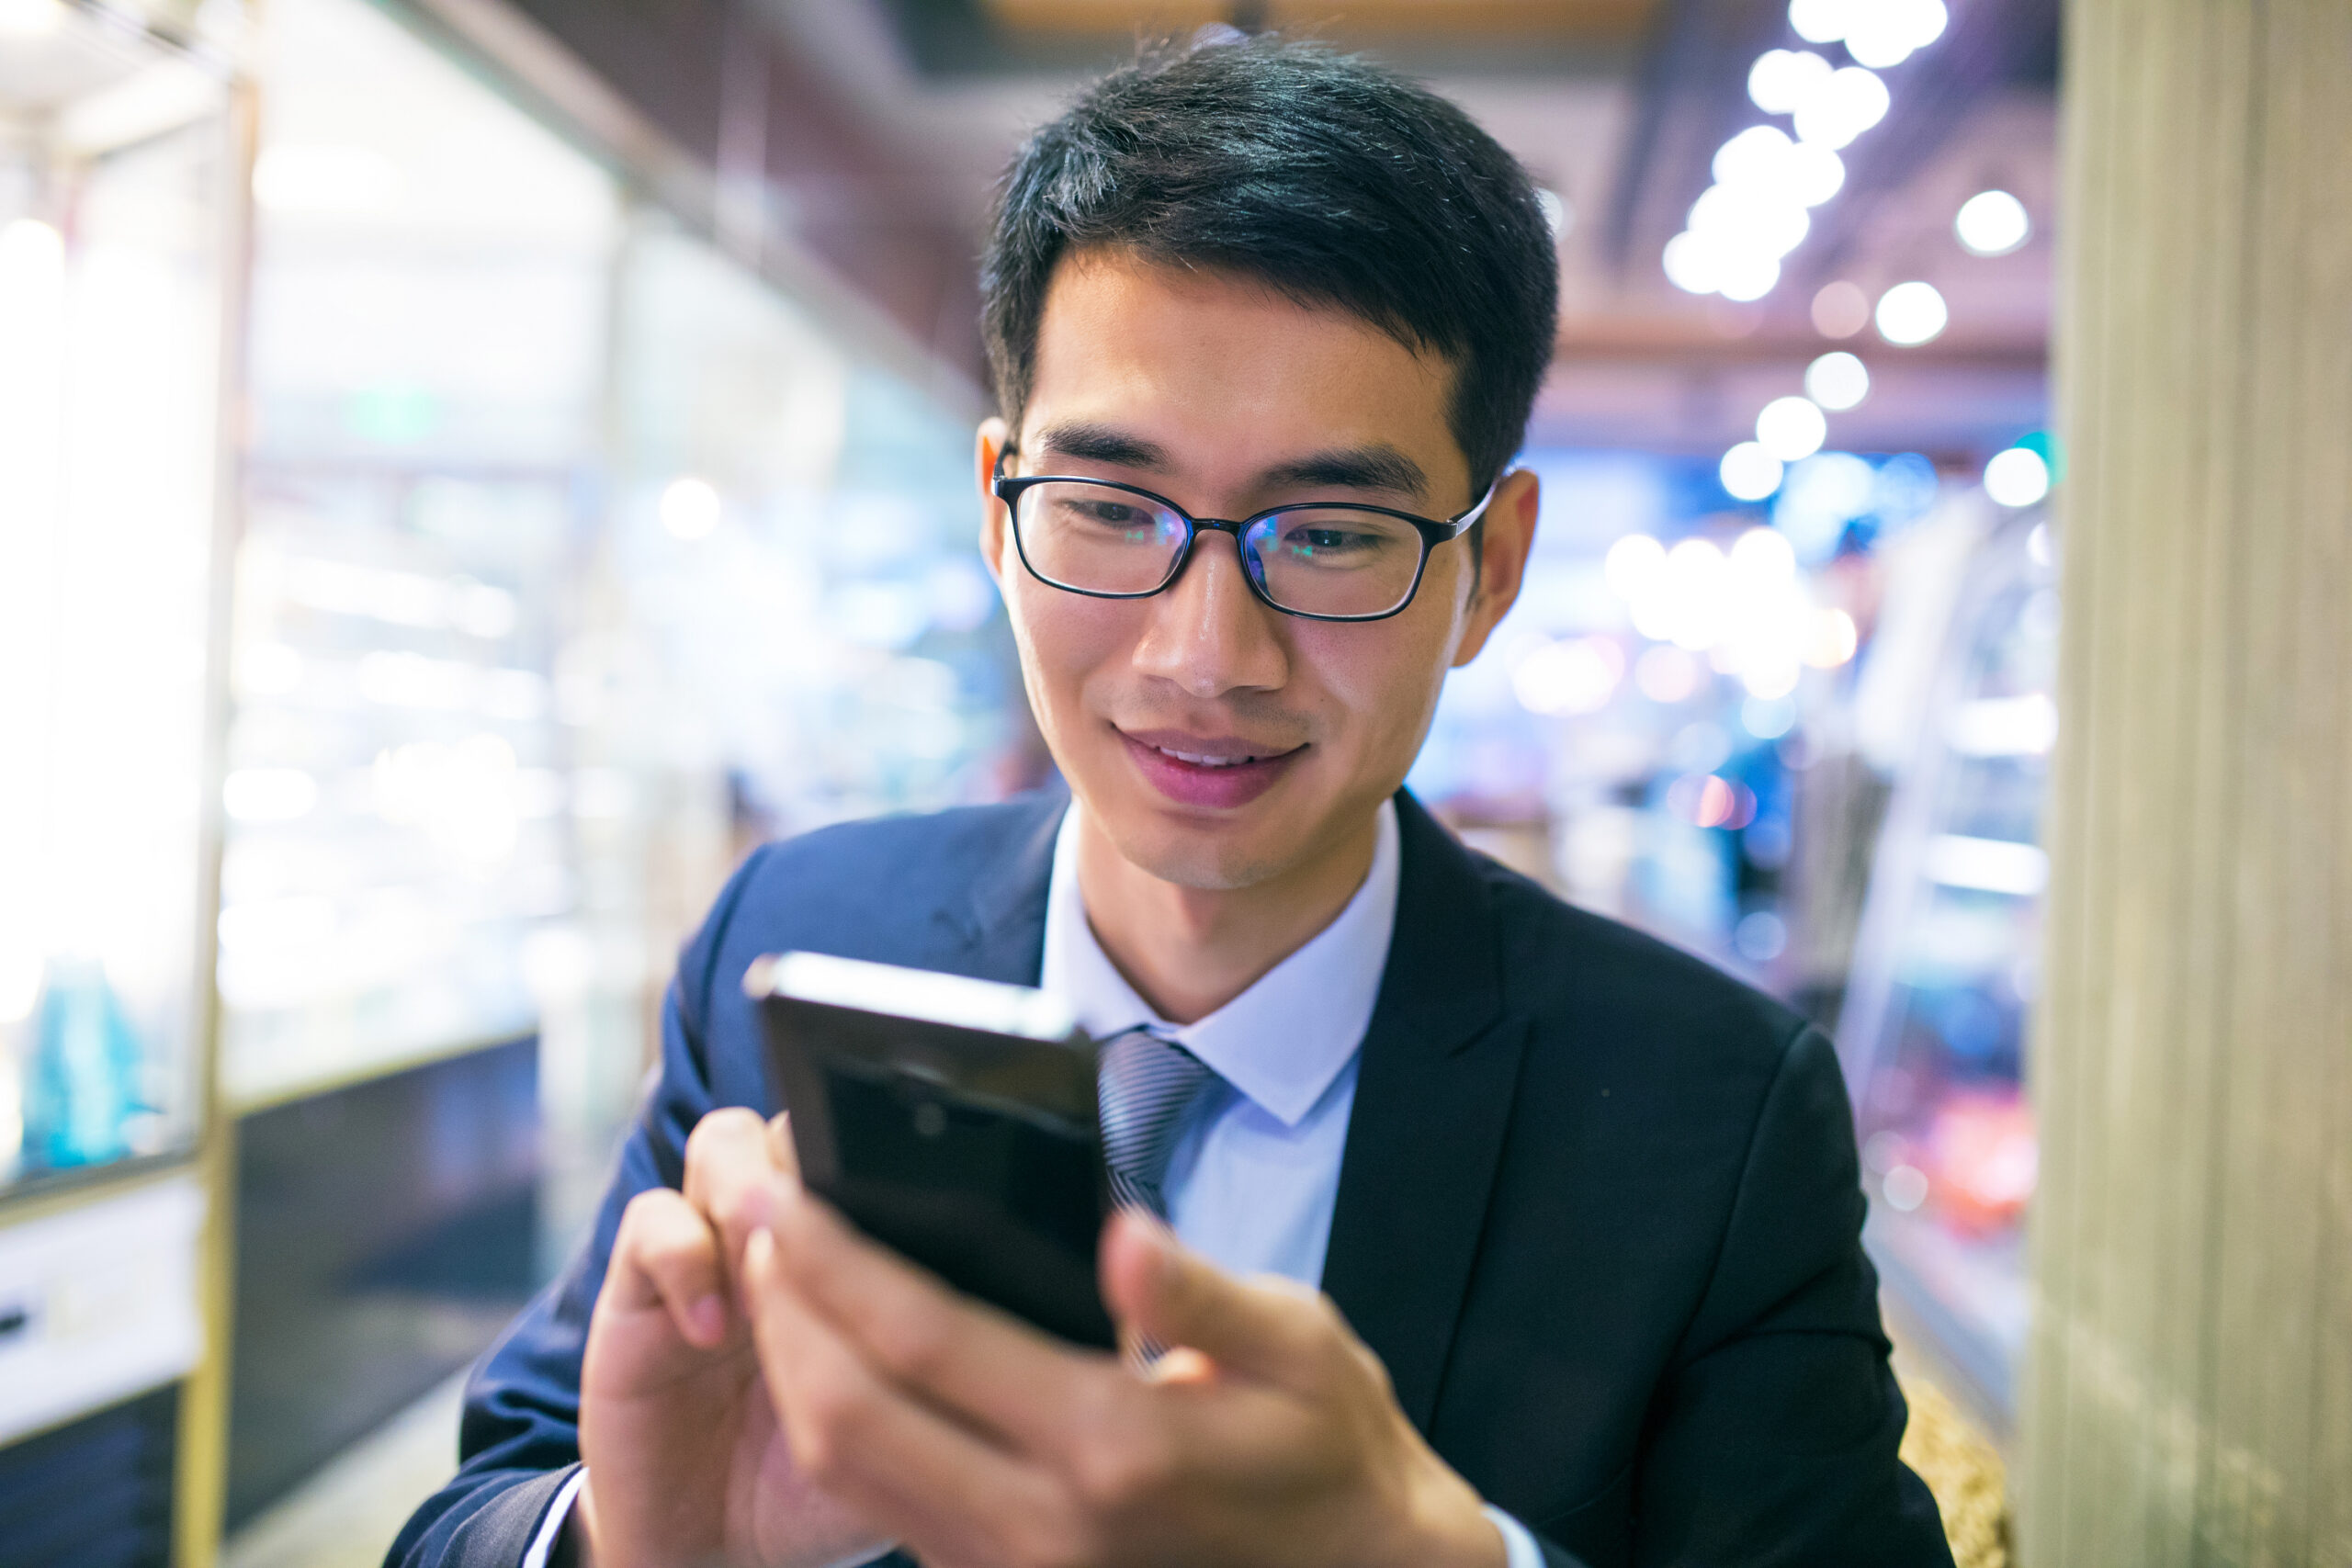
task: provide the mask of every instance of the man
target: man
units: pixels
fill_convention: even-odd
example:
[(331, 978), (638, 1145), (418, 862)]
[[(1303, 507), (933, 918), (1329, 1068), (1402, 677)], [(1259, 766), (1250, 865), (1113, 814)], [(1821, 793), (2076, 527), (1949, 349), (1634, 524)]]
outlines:
[[(1947, 1564), (1932, 1500), (1894, 1456), (1905, 1418), (1878, 1323), (1847, 1102), (1827, 1043), (1768, 999), (1463, 851), (1401, 789), (1448, 669), (1474, 658), (1516, 595), (1537, 512), (1533, 476), (1509, 468), (1553, 341), (1555, 262), (1526, 176), (1454, 107), (1363, 62), (1259, 39), (1166, 55), (1111, 76), (1022, 151), (1003, 192), (985, 274), (986, 325), (1001, 412), (978, 437), (986, 554), (1006, 599), (1029, 696), (1069, 795), (834, 829), (760, 851), (736, 875), (684, 958), (668, 1006), (662, 1068), (590, 1246), (482, 1363), (469, 1394), (462, 1471), (394, 1546), (395, 1563), (809, 1564), (861, 1562), (895, 1547), (933, 1564)], [(797, 947), (1056, 988), (1110, 1044), (1102, 1086), (1114, 1177), (1138, 1201), (1105, 1232), (1102, 1289), (1125, 1333), (1173, 1348), (1145, 1374), (956, 1296), (797, 1188), (741, 979), (755, 955)]]

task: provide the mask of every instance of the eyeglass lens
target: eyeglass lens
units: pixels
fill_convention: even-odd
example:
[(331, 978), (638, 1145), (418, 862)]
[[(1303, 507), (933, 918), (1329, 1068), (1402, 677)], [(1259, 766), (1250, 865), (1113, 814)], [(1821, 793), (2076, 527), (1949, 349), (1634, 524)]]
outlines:
[[(1284, 510), (1250, 525), (1241, 539), (1243, 562), (1269, 600), (1284, 608), (1330, 616), (1376, 615), (1395, 610), (1410, 595), (1424, 550), (1419, 531), (1403, 519), (1342, 506), (1314, 506)], [(1060, 586), (1095, 593), (1143, 595), (1166, 583), (1188, 536), (1182, 514), (1130, 491), (1071, 481), (1051, 481), (1029, 487), (1020, 494), (1015, 520), (1026, 561), (1038, 575)]]

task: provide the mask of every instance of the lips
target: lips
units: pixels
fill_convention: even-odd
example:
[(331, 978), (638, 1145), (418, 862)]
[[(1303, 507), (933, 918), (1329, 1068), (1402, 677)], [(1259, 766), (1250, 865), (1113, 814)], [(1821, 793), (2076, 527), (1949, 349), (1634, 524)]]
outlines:
[(1238, 737), (1206, 737), (1169, 730), (1125, 732), (1117, 732), (1143, 776), (1167, 798), (1184, 806), (1228, 810), (1247, 804), (1272, 787), (1307, 749), (1302, 745), (1283, 749)]

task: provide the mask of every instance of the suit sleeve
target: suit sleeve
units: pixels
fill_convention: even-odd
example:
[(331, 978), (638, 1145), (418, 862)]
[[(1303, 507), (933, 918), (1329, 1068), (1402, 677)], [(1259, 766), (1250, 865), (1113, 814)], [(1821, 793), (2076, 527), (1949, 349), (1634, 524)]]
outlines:
[(1864, 1211), (1849, 1103), (1832, 1047), (1810, 1027), (1793, 1040), (1764, 1100), (1713, 1280), (1653, 1404), (1634, 1482), (1635, 1561), (1643, 1565), (1739, 1564), (1743, 1568), (1811, 1568), (1849, 1563), (1884, 1568), (1949, 1568), (1951, 1561), (1932, 1495), (1896, 1456), (1908, 1412), (1891, 1371), (1878, 1309), (1876, 1275), (1860, 1243)]
[(729, 920), (763, 852), (737, 872), (683, 957), (664, 1003), (661, 1068), (620, 1150), (617, 1167), (589, 1236), (560, 1275), (533, 1301), (477, 1365), (469, 1381), (459, 1434), (459, 1469), (447, 1484), (419, 1507), (390, 1549), (385, 1568), (518, 1568), (546, 1513), (578, 1464), (579, 1383), (587, 1330), (623, 1211), (634, 1196), (657, 1185), (680, 1186), (686, 1135), (713, 1105), (705, 1041), (718, 955)]

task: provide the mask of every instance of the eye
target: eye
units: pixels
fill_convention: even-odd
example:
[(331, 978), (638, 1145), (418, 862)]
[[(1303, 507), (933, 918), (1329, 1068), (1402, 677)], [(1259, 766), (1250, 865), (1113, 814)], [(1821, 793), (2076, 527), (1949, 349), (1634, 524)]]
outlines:
[(1378, 536), (1361, 530), (1336, 525), (1327, 522), (1315, 525), (1297, 525), (1285, 529), (1281, 536), (1280, 544), (1283, 553), (1305, 558), (1328, 558), (1359, 553), (1377, 547), (1385, 541)]

